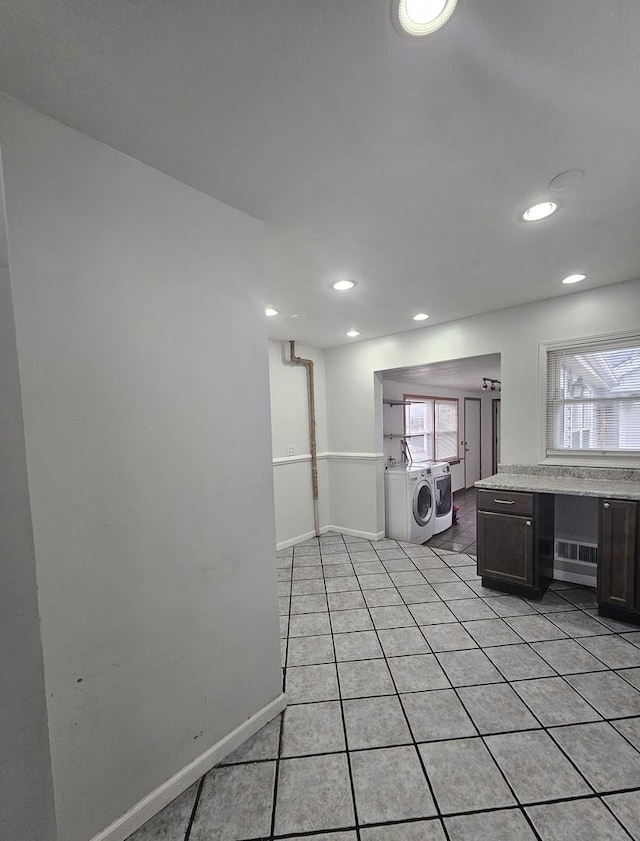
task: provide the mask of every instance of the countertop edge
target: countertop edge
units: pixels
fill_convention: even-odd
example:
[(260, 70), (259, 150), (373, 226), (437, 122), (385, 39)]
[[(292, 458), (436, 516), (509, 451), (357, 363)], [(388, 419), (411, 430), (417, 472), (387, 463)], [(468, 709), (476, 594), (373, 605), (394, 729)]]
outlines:
[(499, 473), (474, 482), (474, 487), (478, 489), (493, 490), (505, 490), (578, 496), (599, 497), (619, 499), (640, 500), (640, 482), (636, 482), (609, 480), (580, 479), (573, 477), (555, 477), (520, 473), (516, 474)]

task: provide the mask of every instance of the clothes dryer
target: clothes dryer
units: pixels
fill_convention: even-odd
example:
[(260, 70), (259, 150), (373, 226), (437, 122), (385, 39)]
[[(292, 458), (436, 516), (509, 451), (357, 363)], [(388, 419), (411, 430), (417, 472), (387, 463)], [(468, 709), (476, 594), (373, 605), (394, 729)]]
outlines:
[(434, 517), (433, 534), (438, 534), (452, 526), (453, 512), (451, 482), (450, 465), (446, 462), (430, 462), (429, 466), (431, 469), (434, 491)]
[(433, 534), (434, 520), (434, 497), (431, 470), (430, 466), (424, 465), (418, 466), (414, 465), (407, 467), (390, 468), (385, 471), (385, 495), (386, 533), (388, 537), (412, 543), (421, 544), (428, 540)]

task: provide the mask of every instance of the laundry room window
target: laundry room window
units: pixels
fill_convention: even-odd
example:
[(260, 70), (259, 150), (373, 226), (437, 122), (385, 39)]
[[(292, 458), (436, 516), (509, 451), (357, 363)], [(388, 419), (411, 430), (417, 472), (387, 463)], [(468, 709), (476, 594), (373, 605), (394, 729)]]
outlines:
[(637, 458), (640, 454), (640, 335), (631, 335), (589, 340), (560, 346), (546, 346), (546, 458), (562, 456), (594, 463), (603, 458)]
[(405, 406), (405, 433), (413, 461), (456, 461), (458, 457), (458, 433), (459, 405), (457, 399), (416, 395), (404, 395), (404, 399), (409, 405)]

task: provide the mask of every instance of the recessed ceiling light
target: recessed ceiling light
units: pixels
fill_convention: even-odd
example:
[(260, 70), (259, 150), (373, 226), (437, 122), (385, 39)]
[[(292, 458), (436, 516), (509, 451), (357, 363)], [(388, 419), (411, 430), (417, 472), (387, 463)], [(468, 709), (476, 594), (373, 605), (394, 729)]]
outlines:
[(357, 284), (351, 280), (341, 280), (333, 283), (333, 289), (340, 291), (346, 291), (351, 289)]
[(392, 20), (396, 29), (401, 35), (415, 37), (423, 37), (436, 31), (447, 22), (455, 8), (457, 0), (392, 0)]
[(356, 330), (350, 330), (345, 334), (349, 337), (355, 338), (356, 337), (360, 335), (360, 332)]
[(266, 316), (271, 317), (278, 315), (278, 311), (276, 309), (270, 308), (266, 308), (265, 311)]
[(585, 279), (586, 275), (582, 274), (575, 274), (565, 277), (562, 281), (563, 284), (572, 284), (577, 283)]
[(557, 210), (558, 206), (557, 202), (551, 201), (547, 201), (536, 204), (525, 211), (522, 215), (522, 219), (525, 221), (537, 221), (545, 218), (551, 215)]
[(413, 320), (417, 321), (421, 321), (425, 320), (429, 318), (429, 315), (425, 313), (419, 313), (414, 316), (413, 315)]
[(549, 183), (549, 188), (554, 191), (562, 191), (578, 183), (583, 179), (585, 174), (584, 170), (575, 168), (564, 171), (555, 176)]

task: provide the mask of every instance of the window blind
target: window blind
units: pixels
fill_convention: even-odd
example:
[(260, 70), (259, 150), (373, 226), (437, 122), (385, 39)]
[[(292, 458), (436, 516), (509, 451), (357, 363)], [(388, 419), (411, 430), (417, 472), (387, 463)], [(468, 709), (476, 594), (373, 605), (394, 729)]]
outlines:
[(576, 451), (597, 455), (628, 454), (638, 455), (640, 451), (640, 335), (623, 338), (587, 342), (547, 351), (547, 384), (546, 443), (547, 455), (565, 454)]

